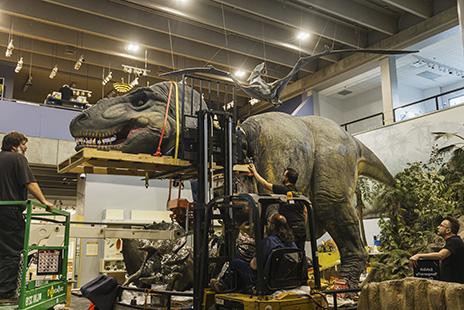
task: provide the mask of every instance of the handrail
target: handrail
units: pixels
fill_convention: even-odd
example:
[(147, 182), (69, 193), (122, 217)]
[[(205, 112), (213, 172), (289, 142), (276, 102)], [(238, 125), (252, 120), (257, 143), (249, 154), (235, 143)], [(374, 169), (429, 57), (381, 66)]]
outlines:
[(348, 126), (352, 124), (356, 123), (372, 118), (376, 117), (380, 115), (382, 116), (382, 125), (384, 125), (385, 124), (384, 119), (384, 113), (382, 112), (381, 112), (368, 116), (364, 117), (353, 121), (342, 124), (340, 126), (345, 128), (345, 130), (348, 130)]
[[(430, 100), (435, 99), (435, 111), (437, 111), (443, 109), (443, 108), (444, 107), (440, 108), (438, 98), (441, 97), (445, 96), (449, 94), (463, 90), (464, 90), (464, 86), (442, 93), (418, 100), (404, 105), (393, 108), (393, 121), (395, 122), (397, 121), (396, 116), (396, 111), (404, 108), (425, 102)], [(384, 119), (384, 115), (383, 111), (378, 113), (374, 114), (339, 125), (346, 130), (348, 130), (349, 125), (357, 123), (377, 116), (382, 115), (382, 125), (385, 125)]]
[(35, 102), (31, 102), (22, 100), (18, 100), (11, 98), (1, 98), (0, 101), (2, 101), (10, 103), (21, 104), (37, 106), (57, 109), (74, 111), (79, 112), (81, 112), (85, 109), (63, 106)]
[(431, 99), (435, 99), (439, 97), (444, 96), (457, 91), (464, 90), (464, 87), (462, 87), (452, 90), (436, 95), (426, 98), (420, 100), (407, 104), (394, 108), (393, 111), (410, 106), (426, 101), (430, 100)]

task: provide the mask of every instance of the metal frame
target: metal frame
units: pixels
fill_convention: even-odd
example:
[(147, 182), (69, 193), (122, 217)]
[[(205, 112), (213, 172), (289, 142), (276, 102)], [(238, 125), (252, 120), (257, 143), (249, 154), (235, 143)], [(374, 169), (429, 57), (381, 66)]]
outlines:
[[(47, 211), (45, 205), (33, 200), (26, 201), (0, 201), (0, 207), (5, 205), (12, 206), (14, 205), (26, 207), (25, 226), (25, 232), (21, 262), (21, 283), (19, 289), (19, 296), (18, 309), (25, 310), (37, 310), (48, 309), (59, 303), (66, 303), (67, 281), (68, 251), (70, 231), (70, 213), (58, 209), (54, 209)], [(28, 256), (30, 252), (36, 250), (62, 250), (61, 263), (61, 270), (57, 280), (48, 280), (44, 283), (37, 286), (35, 281), (27, 281), (28, 261)], [(33, 219), (38, 219), (49, 222), (58, 223), (64, 226), (65, 231), (62, 246), (45, 246), (29, 245), (31, 221)], [(41, 213), (32, 213), (32, 207), (46, 209)], [(65, 218), (61, 221), (48, 218), (50, 216)]]

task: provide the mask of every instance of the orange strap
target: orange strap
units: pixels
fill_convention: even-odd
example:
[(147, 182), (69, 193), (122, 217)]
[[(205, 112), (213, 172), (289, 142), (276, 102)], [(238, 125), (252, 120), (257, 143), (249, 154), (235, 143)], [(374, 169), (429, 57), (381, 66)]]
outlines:
[(167, 124), (167, 120), (168, 116), (170, 103), (172, 91), (173, 84), (174, 83), (170, 82), (170, 86), (169, 91), (168, 98), (166, 106), (165, 116), (164, 119), (164, 123), (161, 131), (159, 143), (156, 152), (152, 155), (157, 156), (161, 156), (161, 149), (162, 141), (164, 136), (165, 130)]

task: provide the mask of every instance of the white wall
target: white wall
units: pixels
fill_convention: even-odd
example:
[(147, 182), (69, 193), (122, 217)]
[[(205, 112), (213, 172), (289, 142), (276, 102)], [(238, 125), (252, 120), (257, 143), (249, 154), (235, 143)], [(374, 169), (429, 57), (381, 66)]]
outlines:
[(408, 162), (419, 161), (425, 162), (429, 159), (433, 144), (446, 145), (451, 142), (444, 140), (435, 141), (432, 132), (444, 131), (447, 132), (464, 132), (463, 120), (464, 110), (464, 106), (457, 106), (451, 108), (439, 111), (416, 118), (400, 122), (374, 130), (354, 135), (358, 139), (371, 149), (385, 164), (392, 174), (398, 173), (406, 167)]
[[(125, 220), (130, 220), (131, 210), (141, 210), (166, 211), (166, 204), (168, 197), (168, 190), (169, 180), (150, 180), (148, 189), (144, 187), (144, 181), (141, 177), (98, 175), (88, 175), (86, 181), (84, 217), (88, 221), (102, 221), (105, 209), (124, 209), (124, 216)], [(182, 197), (192, 201), (192, 197), (189, 182), (185, 182), (185, 187), (182, 192)], [(178, 188), (173, 188), (172, 198), (177, 198)], [(146, 219), (148, 223), (161, 220), (154, 218), (152, 219)]]
[(352, 121), (375, 114), (383, 111), (382, 102), (382, 97), (381, 90), (380, 86), (355, 96), (345, 99), (342, 106), (344, 123)]
[(395, 107), (400, 106), (414, 102), (423, 98), (424, 98), (423, 92), (421, 89), (403, 84), (399, 84), (397, 89), (398, 91), (399, 101)]
[(342, 106), (342, 102), (334, 98), (330, 98), (319, 94), (318, 97), (318, 101), (319, 115), (330, 119), (334, 121), (339, 124), (342, 124), (344, 121), (343, 111), (341, 107)]

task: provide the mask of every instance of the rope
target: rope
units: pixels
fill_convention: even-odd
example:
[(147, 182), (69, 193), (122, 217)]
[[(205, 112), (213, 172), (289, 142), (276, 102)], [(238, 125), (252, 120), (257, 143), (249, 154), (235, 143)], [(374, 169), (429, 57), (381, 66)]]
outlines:
[(161, 132), (158, 146), (156, 152), (152, 155), (157, 156), (161, 156), (161, 146), (165, 131), (166, 126), (167, 124), (167, 120), (169, 112), (169, 108), (171, 99), (172, 89), (172, 82), (170, 82), (170, 85), (166, 107), (164, 122)]

